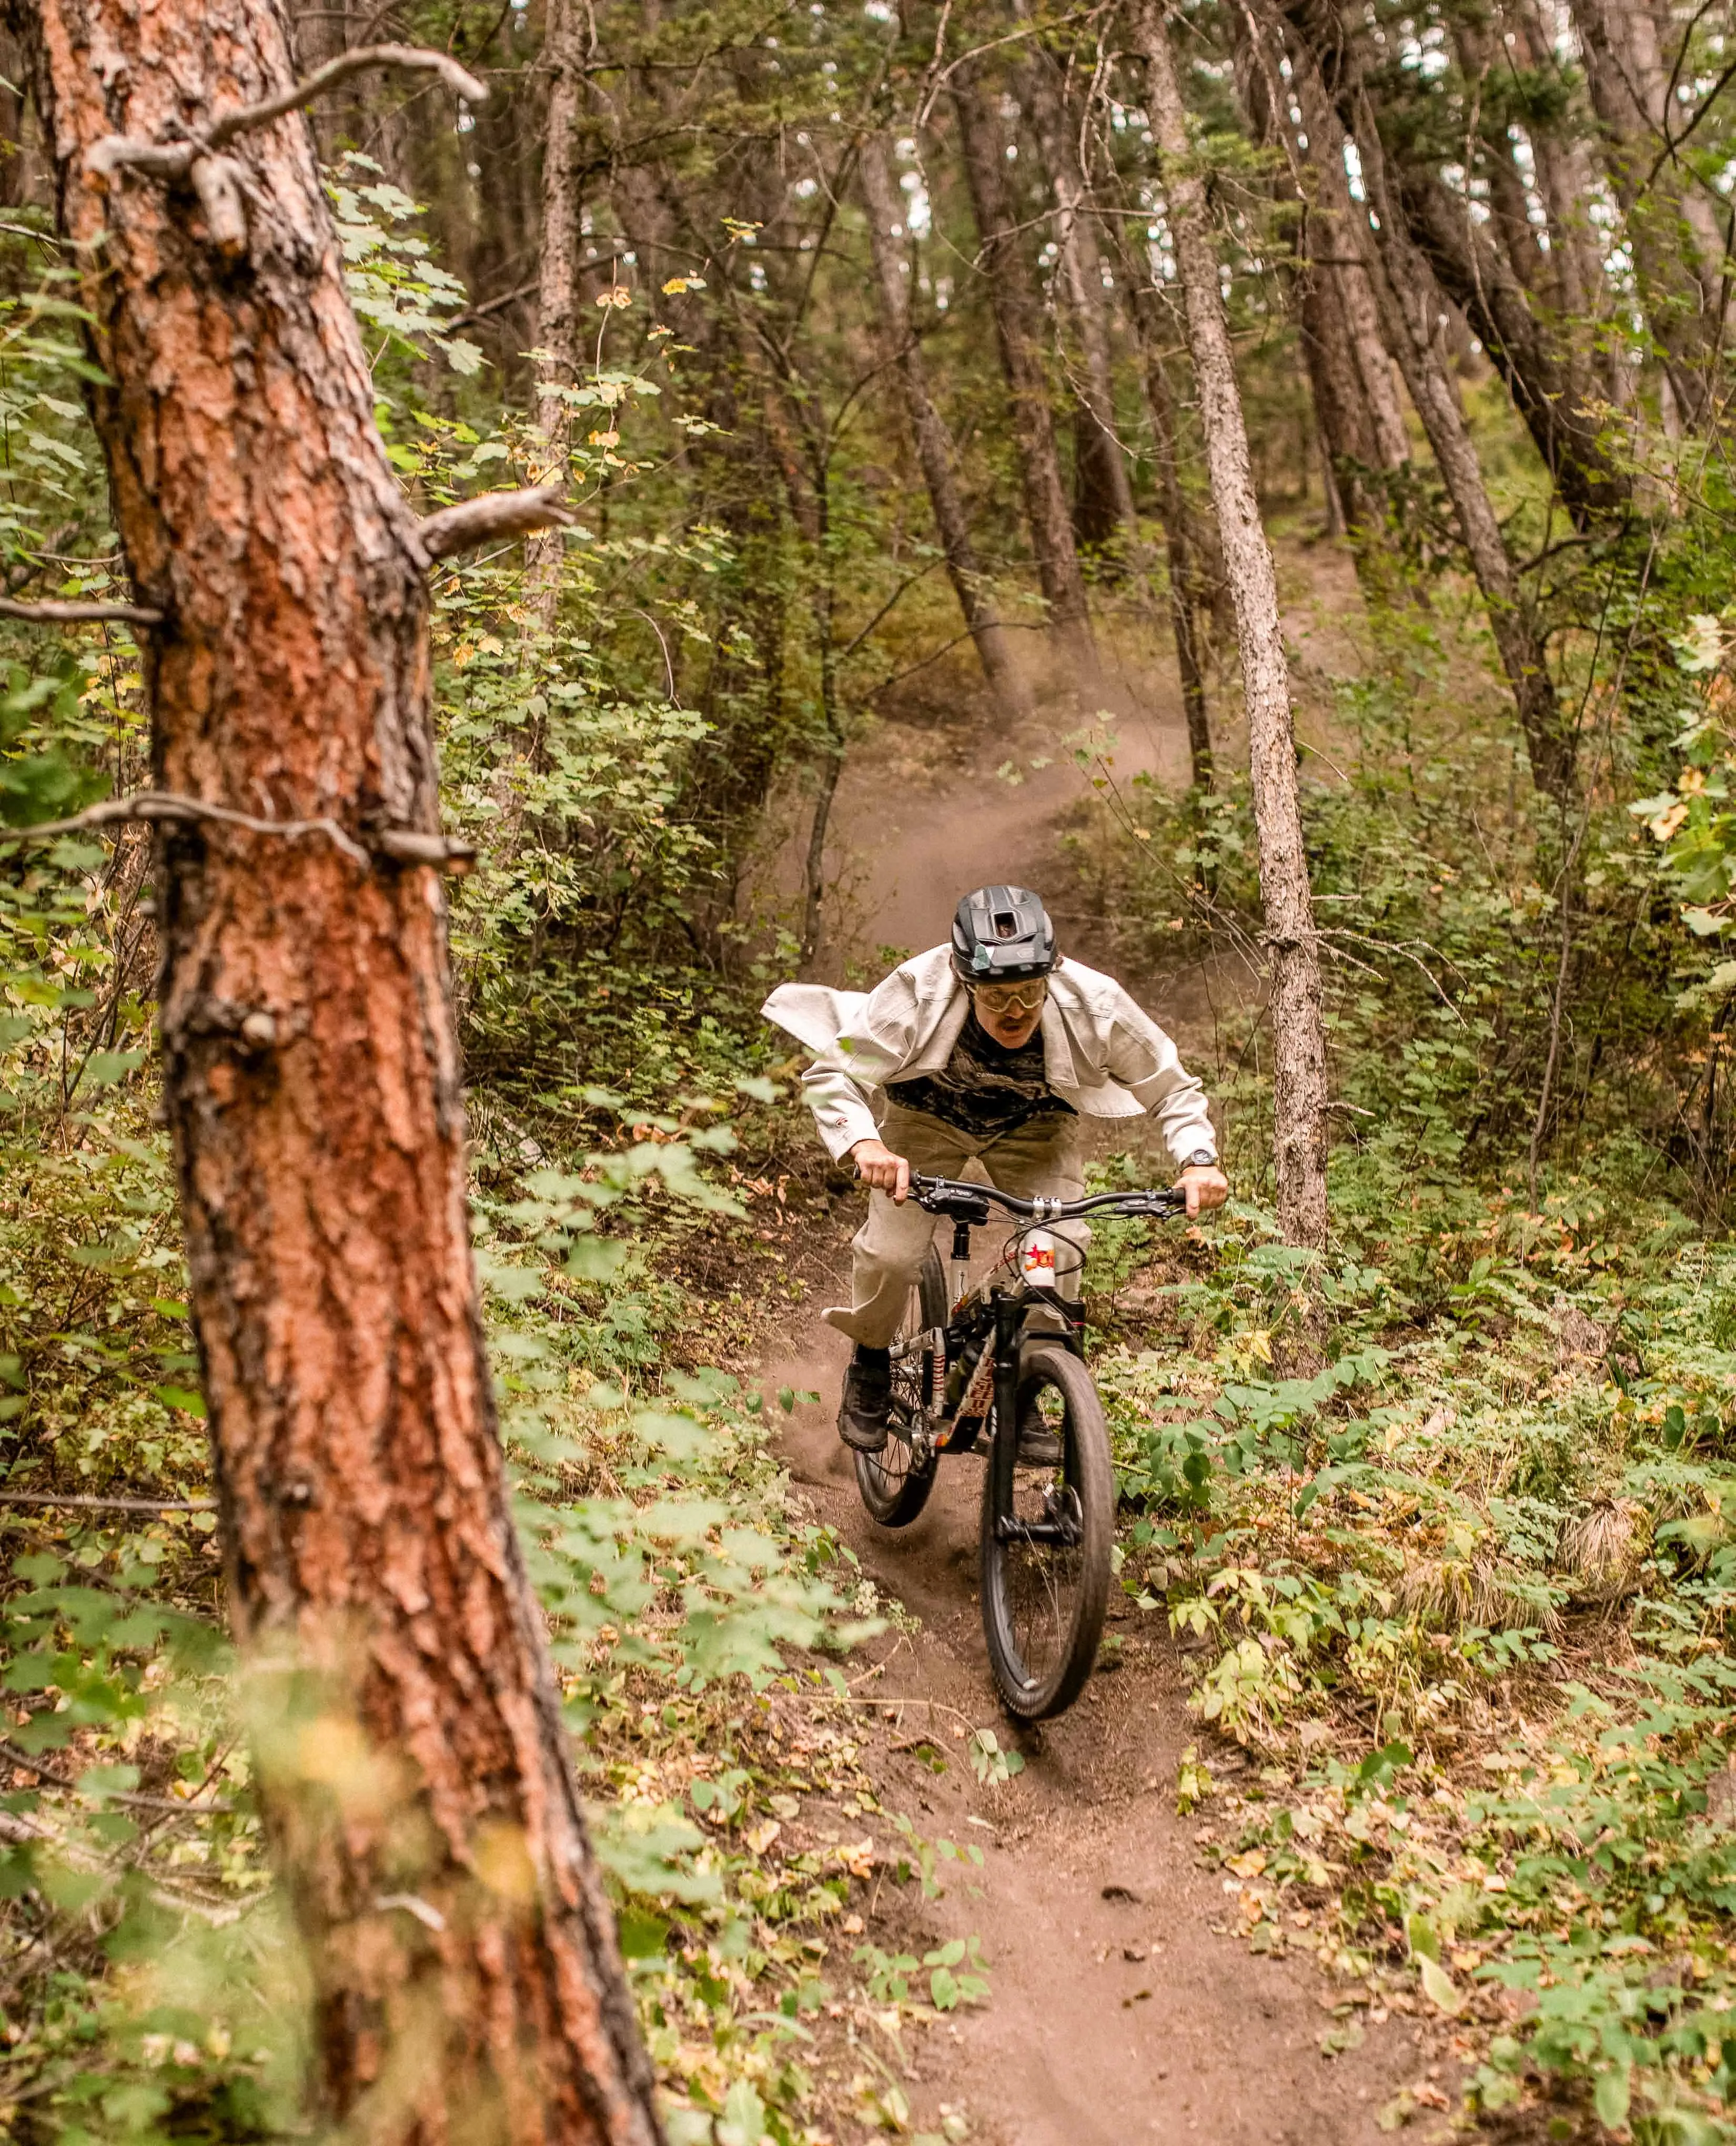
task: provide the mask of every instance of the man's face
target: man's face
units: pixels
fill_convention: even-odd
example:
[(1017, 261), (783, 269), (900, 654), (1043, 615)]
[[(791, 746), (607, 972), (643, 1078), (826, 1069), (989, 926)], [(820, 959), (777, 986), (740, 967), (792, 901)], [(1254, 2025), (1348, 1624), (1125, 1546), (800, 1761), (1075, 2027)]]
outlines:
[(1017, 1049), (1030, 1041), (1038, 1028), (1047, 994), (1047, 979), (1040, 978), (1016, 983), (975, 986), (972, 999), (979, 1023), (992, 1039), (1006, 1049)]

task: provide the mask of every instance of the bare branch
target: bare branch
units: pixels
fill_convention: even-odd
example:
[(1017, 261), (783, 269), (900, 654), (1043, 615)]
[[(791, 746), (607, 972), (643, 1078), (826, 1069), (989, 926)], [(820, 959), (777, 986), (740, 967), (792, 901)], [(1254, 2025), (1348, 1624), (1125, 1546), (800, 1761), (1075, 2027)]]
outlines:
[(216, 1513), (216, 1498), (54, 1498), (45, 1491), (24, 1491), (21, 1490), (0, 1490), (0, 1505), (52, 1505), (57, 1511), (62, 1505), (71, 1505), (90, 1513)]
[(0, 843), (52, 839), (127, 823), (191, 824), (206, 821), (292, 840), (315, 834), (322, 835), (366, 870), (372, 864), (367, 849), (330, 817), (294, 821), (266, 820), (215, 804), (171, 793), (147, 791), (100, 802), (65, 820), (0, 829)]
[[(488, 88), (446, 53), (423, 47), (384, 43), (345, 52), (306, 78), (274, 97), (220, 116), (202, 132), (183, 142), (160, 144), (127, 137), (107, 136), (92, 146), (84, 159), (87, 172), (105, 181), (123, 168), (167, 181), (187, 177), (196, 164), (240, 135), (269, 123), (307, 104), (322, 92), (357, 72), (382, 67), (435, 72), (464, 101), (475, 105), (488, 100)], [(223, 188), (224, 175), (220, 172), (206, 182)]]
[(430, 561), (438, 560), (498, 538), (571, 523), (575, 516), (563, 502), (561, 484), (553, 482), (537, 488), (486, 494), (441, 510), (422, 521), (417, 532)]
[(182, 1816), (232, 1814), (236, 1806), (223, 1801), (197, 1802), (110, 1789), (82, 1789), (78, 1782), (58, 1769), (44, 1764), (8, 1739), (0, 1738), (0, 1756), (12, 1765), (26, 1769), (39, 1779), (61, 1789), (91, 1795), (92, 1799)]
[(82, 1495), (32, 1494), (0, 1490), (0, 1505), (22, 1505), (148, 1513), (177, 1511), (217, 1511), (217, 1501), (207, 1500), (155, 1500), (125, 1497), (117, 1498)]
[(0, 597), (0, 616), (43, 623), (71, 623), (96, 621), (113, 621), (135, 626), (153, 626), (162, 624), (164, 614), (157, 609), (111, 601), (77, 600), (29, 601)]
[(289, 840), (319, 834), (367, 871), (382, 857), (402, 864), (427, 864), (456, 877), (465, 876), (475, 866), (476, 846), (462, 838), (409, 828), (387, 828), (357, 839), (331, 817), (287, 821), (264, 819), (229, 807), (172, 793), (147, 791), (102, 801), (64, 820), (0, 828), (0, 844), (51, 840), (127, 824), (168, 825), (208, 822)]
[(206, 139), (212, 148), (220, 147), (242, 132), (266, 124), (302, 106), (352, 74), (380, 67), (436, 72), (457, 97), (468, 103), (479, 104), (488, 101), (489, 89), (445, 52), (423, 47), (390, 43), (360, 47), (342, 53), (290, 89), (275, 97), (220, 117), (207, 130)]
[(431, 865), (452, 876), (466, 876), (473, 868), (477, 856), (475, 846), (460, 838), (408, 830), (388, 830), (374, 838), (373, 847), (377, 852), (400, 862)]

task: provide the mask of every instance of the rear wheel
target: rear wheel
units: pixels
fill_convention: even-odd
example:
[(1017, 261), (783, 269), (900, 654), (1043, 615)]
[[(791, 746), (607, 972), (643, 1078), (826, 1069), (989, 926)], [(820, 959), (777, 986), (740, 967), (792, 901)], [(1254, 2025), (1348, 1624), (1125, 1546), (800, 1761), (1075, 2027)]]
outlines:
[(990, 1664), (1003, 1703), (1020, 1719), (1037, 1720), (1058, 1714), (1073, 1703), (1092, 1671), (1105, 1615), (1113, 1545), (1114, 1481), (1105, 1417), (1095, 1385), (1084, 1365), (1058, 1344), (1040, 1344), (1022, 1351), (1016, 1427), (997, 1425), (985, 1474), (981, 1525), (982, 1610)]
[(947, 1313), (945, 1281), (939, 1255), (931, 1244), (908, 1300), (903, 1324), (891, 1345), (892, 1395), (887, 1444), (878, 1453), (854, 1453), (857, 1484), (866, 1510), (876, 1523), (889, 1529), (905, 1526), (915, 1520), (926, 1504), (938, 1467), (938, 1455), (930, 1451), (925, 1461), (918, 1461), (912, 1447), (912, 1430), (925, 1404), (925, 1383), (929, 1330), (945, 1326)]

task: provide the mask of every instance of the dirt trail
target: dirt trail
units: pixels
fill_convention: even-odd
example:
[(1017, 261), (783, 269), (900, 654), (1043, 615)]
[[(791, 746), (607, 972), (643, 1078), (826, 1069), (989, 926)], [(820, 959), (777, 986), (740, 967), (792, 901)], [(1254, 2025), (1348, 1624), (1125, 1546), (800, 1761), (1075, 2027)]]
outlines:
[[(1212, 1923), (1234, 1923), (1235, 1885), (1200, 1865), (1190, 1820), (1176, 1815), (1174, 1788), (1181, 1749), (1198, 1733), (1185, 1709), (1185, 1665), (1160, 1618), (1128, 1610), (1110, 1629), (1121, 1644), (1070, 1715), (1022, 1739), (1025, 1770), (997, 1789), (978, 1785), (961, 1740), (973, 1727), (1016, 1739), (993, 1698), (976, 1600), (978, 1462), (948, 1461), (925, 1515), (901, 1534), (877, 1530), (865, 1515), (832, 1421), (847, 1345), (816, 1318), (783, 1361), (766, 1367), (766, 1386), (818, 1390), (821, 1402), (797, 1408), (784, 1440), (791, 1475), (880, 1588), (919, 1618), (920, 1629), (881, 1644), (879, 1669), (860, 1685), (866, 1722), (877, 1723), (888, 1808), (910, 1811), (925, 1835), (980, 1844), (985, 1867), (967, 1885), (947, 1864), (947, 1899), (910, 1913), (907, 1949), (975, 1930), (992, 1972), (992, 1999), (931, 2035), (918, 2059), (923, 2082), (910, 2090), (919, 2129), (950, 2103), (969, 2110), (973, 2136), (1015, 2146), (1090, 2146), (1148, 2138), (1330, 2146), (1378, 2139), (1374, 2111), (1431, 2059), (1410, 2022), (1394, 2017), (1332, 2063), (1323, 2061), (1317, 2037), (1334, 2026), (1324, 1980), (1310, 1964), (1257, 1959)], [(1028, 739), (980, 736), (935, 754), (914, 733), (892, 734), (841, 790), (836, 827), (856, 901), (851, 932), (858, 948), (930, 946), (942, 937), (959, 891), (995, 879), (1058, 887), (1055, 819), (1079, 791), (1071, 764), (1044, 771), (1016, 788), (992, 780), (991, 768), (1043, 736), (1039, 722)], [(1168, 721), (1124, 726), (1120, 772), (1143, 764), (1167, 776), (1185, 764), (1179, 709)], [(1148, 996), (1205, 1071), (1212, 1054), (1195, 993), (1180, 978)]]

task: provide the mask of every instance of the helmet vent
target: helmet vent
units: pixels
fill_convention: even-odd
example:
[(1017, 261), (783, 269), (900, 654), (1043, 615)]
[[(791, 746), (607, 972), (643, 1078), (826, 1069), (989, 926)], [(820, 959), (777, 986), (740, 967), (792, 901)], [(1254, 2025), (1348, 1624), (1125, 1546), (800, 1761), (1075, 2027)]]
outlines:
[(1018, 936), (1018, 921), (1012, 913), (1004, 911), (996, 914), (994, 919), (994, 926), (997, 939), (1005, 941)]

